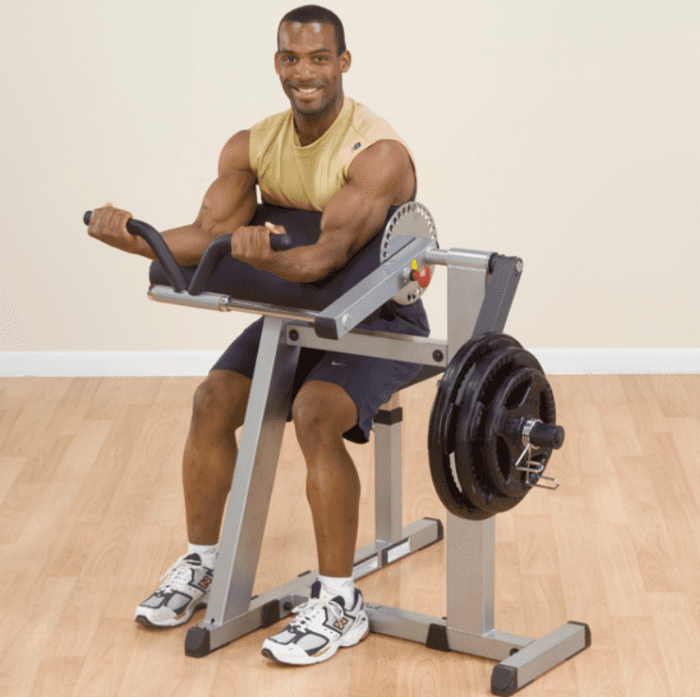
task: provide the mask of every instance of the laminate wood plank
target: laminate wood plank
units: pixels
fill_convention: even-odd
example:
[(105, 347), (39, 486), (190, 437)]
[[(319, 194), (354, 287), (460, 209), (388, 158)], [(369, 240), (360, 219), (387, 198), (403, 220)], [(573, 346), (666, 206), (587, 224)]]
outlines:
[(683, 581), (671, 543), (666, 525), (662, 523), (643, 523), (628, 529), (634, 546), (638, 564), (646, 592), (669, 593), (683, 591)]
[(79, 659), (82, 666), (95, 641), (95, 637), (107, 607), (121, 590), (119, 583), (114, 579), (105, 579), (80, 576), (76, 578), (70, 595), (47, 645), (46, 656), (56, 659)]
[(648, 616), (613, 617), (612, 621), (616, 637), (617, 652), (621, 665), (621, 675), (628, 697), (655, 697), (672, 694), (664, 666), (658, 638), (652, 618)]
[(0, 502), (2, 502), (9, 492), (16, 481), (20, 473), (25, 468), (28, 457), (0, 457)]
[(136, 433), (139, 434), (147, 415), (148, 407), (123, 405), (114, 411), (114, 417), (109, 431), (99, 451), (95, 456), (82, 483), (80, 491), (69, 514), (70, 518), (76, 522), (98, 524), (103, 522), (108, 512), (115, 494), (120, 485), (137, 445)]
[(633, 542), (625, 525), (595, 524), (590, 527), (595, 536), (601, 560), (601, 572), (610, 610), (610, 617), (625, 616), (644, 616), (646, 600), (642, 573), (639, 568)]
[[(161, 694), (165, 691), (174, 697), (190, 697), (194, 695), (208, 695), (214, 680), (219, 656), (211, 656), (212, 660), (194, 660), (186, 656), (182, 648), (184, 639), (182, 630), (164, 636), (162, 631), (148, 629), (132, 624), (132, 642), (134, 647), (118, 691), (114, 693), (116, 697), (137, 697)], [(231, 686), (232, 691), (238, 691), (238, 686)]]
[[(75, 584), (75, 579), (63, 578), (26, 579), (18, 575), (18, 585), (12, 602), (17, 604), (11, 620), (5, 619), (3, 623), (3, 633), (7, 632), (9, 640), (4, 641), (3, 653), (0, 659), (0, 693), (5, 697), (24, 697), (30, 695), (45, 654), (51, 635), (57, 625)], [(24, 584), (31, 592), (19, 592)]]
[(46, 657), (40, 664), (30, 697), (72, 697), (76, 685), (83, 668), (84, 662), (84, 657)]
[(698, 668), (698, 656), (700, 656), (700, 629), (694, 617), (694, 609), (687, 594), (683, 592), (671, 593), (655, 592), (648, 595), (654, 627), (658, 640), (664, 668), (670, 687), (670, 694), (682, 697), (693, 697), (700, 694), (700, 668)]
[(670, 422), (671, 441), (675, 447), (675, 451), (683, 469), (688, 487), (693, 496), (696, 509), (700, 510), (700, 471), (700, 399), (697, 406), (698, 417), (672, 418)]
[[(673, 375), (653, 375), (649, 376), (656, 398), (662, 411), (667, 418), (677, 417), (692, 416), (698, 405), (698, 401), (693, 399), (693, 389), (692, 384), (698, 376)], [(690, 385), (690, 389), (685, 389)]]
[[(99, 694), (108, 697), (117, 697), (129, 671), (129, 666), (132, 656), (139, 648), (135, 639), (137, 635), (133, 622), (124, 619), (116, 620), (102, 618), (99, 623), (78, 680), (73, 692), (73, 697), (94, 697)], [(168, 636), (162, 637), (163, 644), (168, 643)]]
[[(575, 658), (576, 666), (576, 674), (581, 697), (629, 697), (622, 674), (617, 652), (614, 650), (600, 649), (595, 642), (590, 648)], [(538, 685), (532, 687), (537, 690)]]
[[(3, 454), (2, 448), (16, 422), (20, 417), (22, 410), (18, 408), (13, 409), (9, 408), (0, 409), (0, 456), (4, 455)], [(8, 405), (8, 400), (6, 396), (4, 403)]]
[(645, 523), (663, 523), (664, 519), (659, 503), (657, 492), (658, 473), (653, 467), (648, 457), (642, 456), (638, 457), (621, 457), (616, 460), (617, 479), (622, 497), (621, 501), (627, 521), (632, 528)]
[(657, 433), (669, 430), (669, 422), (656, 396), (650, 376), (646, 375), (624, 375), (619, 378), (624, 392), (625, 400), (630, 412), (637, 435), (642, 437), (647, 433)]

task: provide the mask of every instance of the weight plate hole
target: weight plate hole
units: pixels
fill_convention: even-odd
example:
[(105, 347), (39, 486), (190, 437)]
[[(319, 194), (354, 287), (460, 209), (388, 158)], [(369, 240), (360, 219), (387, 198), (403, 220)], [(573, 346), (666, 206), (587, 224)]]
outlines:
[(496, 453), (499, 469), (507, 486), (510, 483), (511, 455), (507, 442), (503, 438), (499, 436), (496, 442)]
[(523, 382), (514, 389), (508, 397), (505, 406), (506, 410), (511, 410), (521, 406), (529, 390), (530, 386), (528, 382)]

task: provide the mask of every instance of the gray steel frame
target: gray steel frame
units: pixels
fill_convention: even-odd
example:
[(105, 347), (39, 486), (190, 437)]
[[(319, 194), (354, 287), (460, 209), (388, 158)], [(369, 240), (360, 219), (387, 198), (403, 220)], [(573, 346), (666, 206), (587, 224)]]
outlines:
[[(363, 355), (385, 356), (422, 364), (425, 377), (441, 372), (466, 340), (485, 331), (502, 332), (522, 270), (521, 259), (463, 250), (440, 251), (432, 240), (414, 240), (372, 275), (322, 313), (243, 303), (221, 295), (205, 294), (196, 297), (161, 286), (151, 287), (149, 297), (158, 301), (223, 310), (237, 309), (266, 315), (234, 476), (222, 531), (216, 572), (204, 621), (189, 630), (184, 647), (188, 656), (201, 657), (252, 631), (276, 623), (309, 597), (311, 585), (318, 578), (318, 570), (309, 571), (281, 586), (251, 599), (300, 346), (305, 346)], [(588, 626), (570, 622), (538, 640), (494, 630), (495, 550), (495, 517), (478, 522), (457, 518), (448, 512), (446, 533), (447, 555), (447, 617), (437, 618), (366, 602), (371, 631), (426, 644), (431, 648), (457, 651), (499, 661), (492, 674), (492, 694), (510, 696), (540, 675), (591, 645)], [(442, 539), (444, 529), (440, 520), (424, 519), (402, 527), (401, 438), (401, 412), (396, 394), (375, 421), (375, 541), (356, 551), (353, 575), (356, 580)], [(448, 341), (355, 330), (355, 325), (394, 294), (408, 279), (412, 258), (422, 263), (441, 264), (448, 266)]]

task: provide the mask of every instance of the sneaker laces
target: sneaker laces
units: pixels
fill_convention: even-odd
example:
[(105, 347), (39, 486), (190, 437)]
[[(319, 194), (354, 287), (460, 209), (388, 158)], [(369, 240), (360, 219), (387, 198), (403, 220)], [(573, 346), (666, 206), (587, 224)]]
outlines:
[(306, 602), (292, 609), (292, 613), (300, 615), (294, 619), (290, 625), (303, 630), (307, 628), (324, 608), (328, 608), (336, 621), (343, 617), (343, 608), (337, 603), (329, 599), (315, 598), (311, 598)]
[(190, 580), (190, 575), (192, 570), (203, 566), (187, 559), (186, 555), (179, 558), (159, 580), (168, 579), (161, 585), (161, 590), (169, 590), (179, 584), (187, 584)]

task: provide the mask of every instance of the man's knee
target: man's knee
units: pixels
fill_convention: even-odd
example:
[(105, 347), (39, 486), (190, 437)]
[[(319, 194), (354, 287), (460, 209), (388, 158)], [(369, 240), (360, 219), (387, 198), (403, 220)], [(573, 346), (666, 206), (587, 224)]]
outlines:
[(242, 425), (245, 414), (251, 381), (242, 375), (228, 371), (212, 371), (204, 382), (200, 384), (194, 394), (192, 418), (194, 424), (199, 427), (235, 429)]
[(351, 428), (357, 423), (358, 415), (357, 407), (352, 399), (344, 389), (335, 384), (318, 381), (308, 381), (300, 390), (294, 402), (292, 413), (297, 434), (300, 441), (307, 438), (317, 440), (326, 436), (338, 437)]

